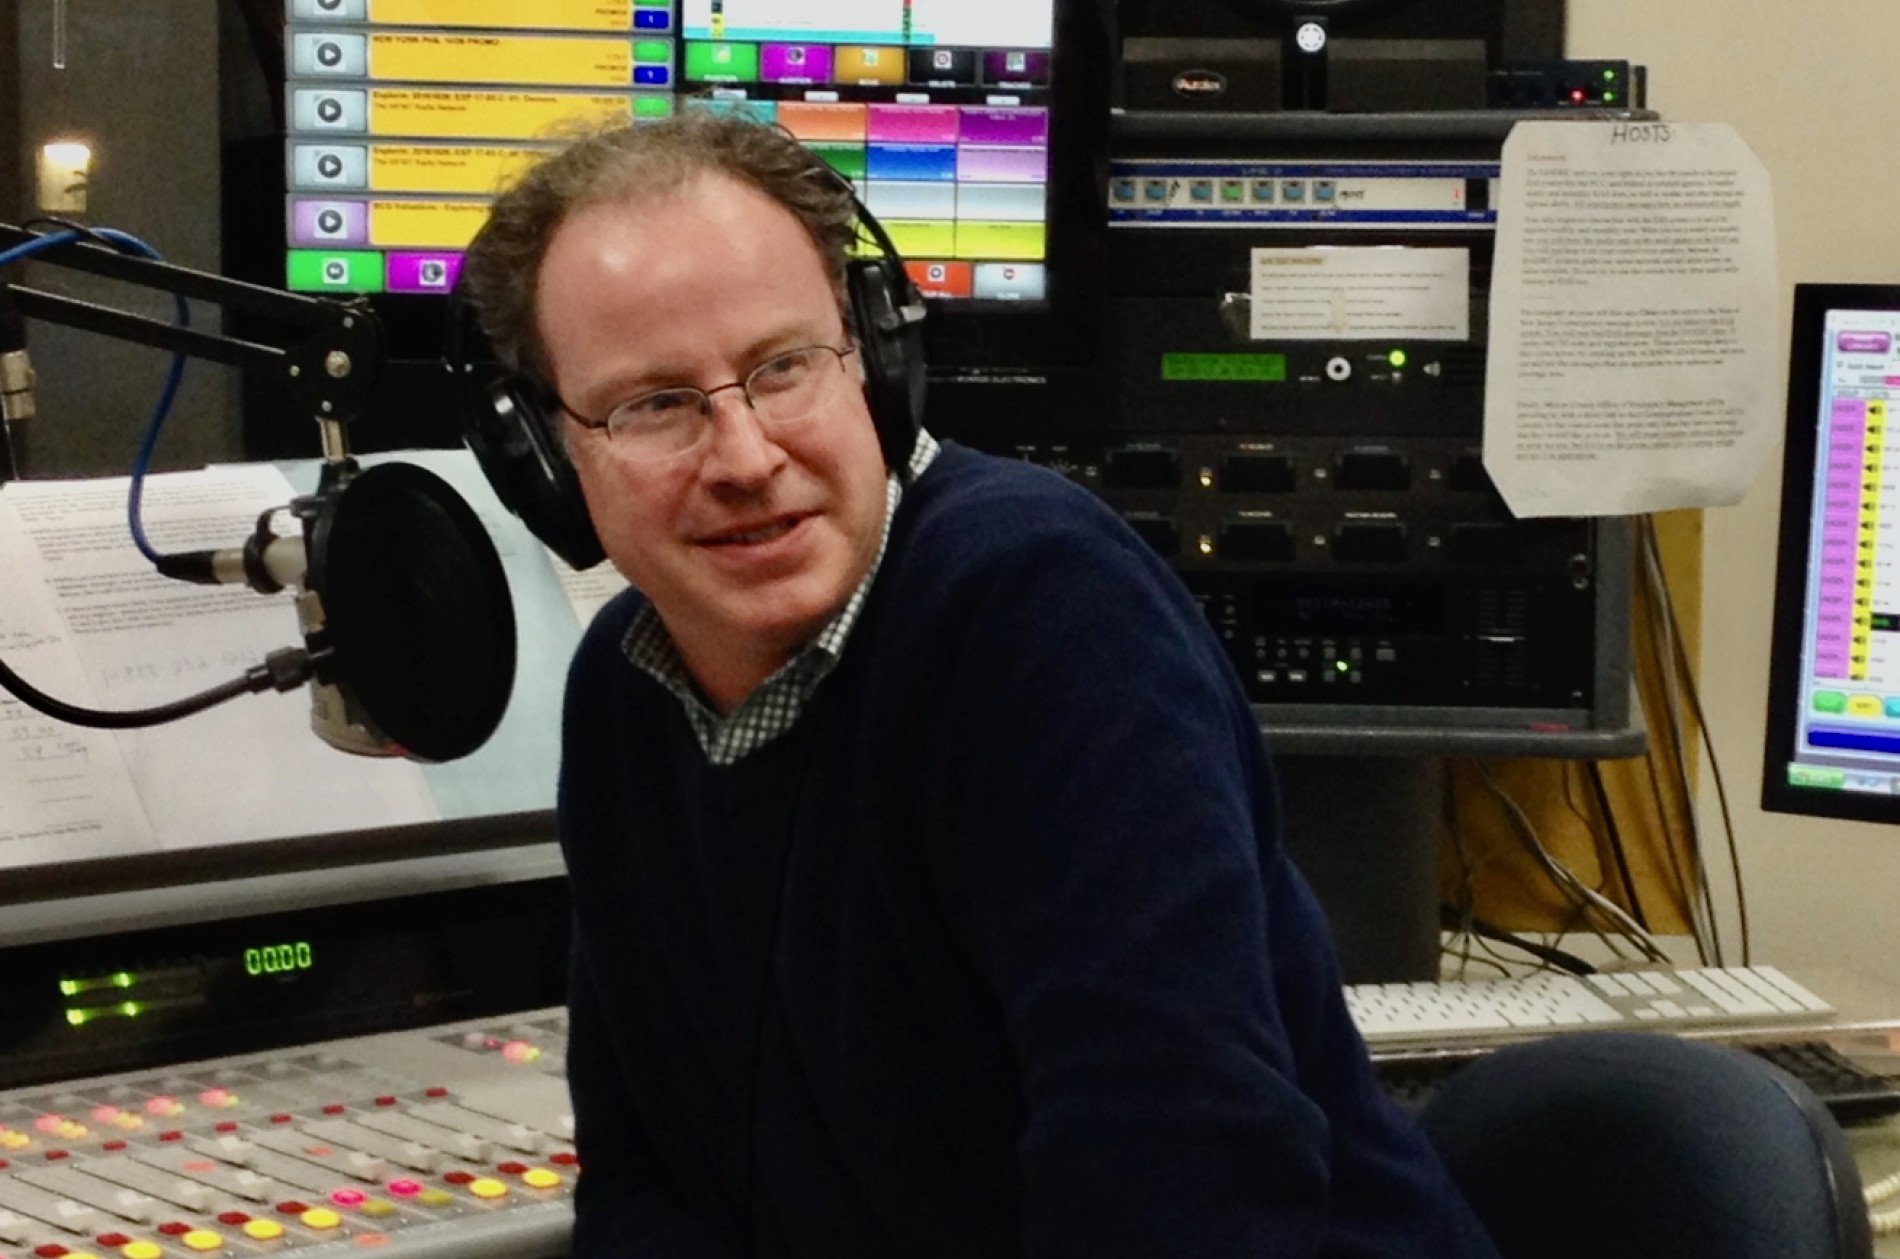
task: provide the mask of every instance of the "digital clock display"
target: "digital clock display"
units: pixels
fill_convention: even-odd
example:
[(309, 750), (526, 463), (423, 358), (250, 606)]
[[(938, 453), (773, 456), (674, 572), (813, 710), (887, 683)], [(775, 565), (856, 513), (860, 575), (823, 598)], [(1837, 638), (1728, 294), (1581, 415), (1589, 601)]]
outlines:
[(243, 949), (243, 962), (246, 973), (251, 976), (263, 976), (302, 972), (312, 969), (314, 962), (313, 948), (308, 941), (294, 941)]

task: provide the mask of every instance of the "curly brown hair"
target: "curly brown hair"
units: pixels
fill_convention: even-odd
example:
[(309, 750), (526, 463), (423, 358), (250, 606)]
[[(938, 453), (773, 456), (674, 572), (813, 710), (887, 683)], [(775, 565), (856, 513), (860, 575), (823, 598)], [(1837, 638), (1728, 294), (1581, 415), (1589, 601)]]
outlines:
[(801, 222), (821, 252), (843, 309), (846, 263), (856, 238), (855, 209), (848, 184), (817, 155), (786, 132), (737, 112), (689, 108), (671, 117), (586, 131), (570, 137), (565, 146), (531, 167), (493, 203), (488, 220), (468, 247), (459, 283), (497, 357), (506, 366), (544, 384), (550, 383), (550, 360), (539, 333), (536, 300), (540, 270), (549, 244), (568, 216), (593, 205), (615, 201), (636, 202), (675, 191), (710, 173), (752, 185), (781, 204)]

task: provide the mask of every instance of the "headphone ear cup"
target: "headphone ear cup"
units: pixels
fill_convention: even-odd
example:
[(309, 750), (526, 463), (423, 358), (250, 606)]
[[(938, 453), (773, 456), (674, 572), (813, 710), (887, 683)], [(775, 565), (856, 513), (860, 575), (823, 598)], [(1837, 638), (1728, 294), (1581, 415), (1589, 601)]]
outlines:
[(907, 467), (921, 425), (926, 391), (926, 374), (920, 324), (903, 316), (904, 307), (920, 305), (922, 300), (898, 261), (886, 258), (851, 260), (846, 267), (846, 284), (859, 341), (867, 399), (888, 468), (900, 471)]
[(604, 559), (604, 550), (587, 509), (577, 475), (567, 455), (557, 426), (534, 386), (516, 375), (504, 375), (476, 391), (480, 394), (467, 409), (464, 437), (500, 501), (522, 520), (534, 535), (576, 570), (586, 570)]

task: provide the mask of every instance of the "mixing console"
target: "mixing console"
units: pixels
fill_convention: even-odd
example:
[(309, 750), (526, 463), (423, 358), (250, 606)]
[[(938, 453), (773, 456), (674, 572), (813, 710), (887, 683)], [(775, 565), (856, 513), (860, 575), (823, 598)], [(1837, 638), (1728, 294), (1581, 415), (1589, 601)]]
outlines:
[(577, 1164), (565, 1080), (565, 1015), (547, 1009), (505, 1018), (432, 1027), (0, 1093), (0, 1259), (178, 1259), (209, 1255), (293, 1255), (305, 1259), (372, 1253), (390, 1259), (552, 1259), (566, 1253)]

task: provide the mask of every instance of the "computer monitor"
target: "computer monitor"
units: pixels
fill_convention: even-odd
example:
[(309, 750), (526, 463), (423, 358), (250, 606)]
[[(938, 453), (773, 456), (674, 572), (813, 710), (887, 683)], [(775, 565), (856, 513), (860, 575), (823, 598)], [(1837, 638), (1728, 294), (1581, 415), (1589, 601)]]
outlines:
[[(1092, 6), (1077, 0), (500, 0), (474, 6), (425, 0), (288, 0), (282, 30), (281, 127), (274, 161), (235, 145), (227, 161), (227, 262), (245, 276), (300, 291), (366, 297), (384, 324), (391, 363), (361, 431), (364, 449), (457, 444), (460, 424), (439, 381), (446, 297), (493, 194), (529, 161), (552, 148), (575, 119), (655, 118), (693, 107), (744, 111), (787, 130), (824, 156), (882, 221), (934, 311), (926, 326), (926, 353), (935, 375), (1016, 374), (1089, 355), (1090, 257), (1106, 219), (1095, 186), (1107, 139), (1106, 37)], [(254, 389), (246, 399), (247, 454), (272, 457), (313, 452)]]
[(1900, 408), (1900, 285), (1797, 285), (1794, 306), (1762, 804), (1769, 811), (1900, 823), (1900, 470), (1886, 452), (1888, 412)]

